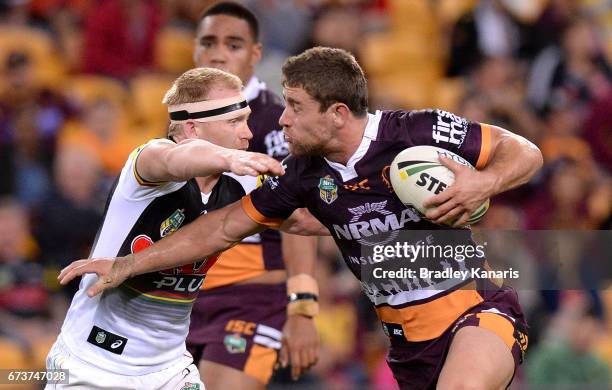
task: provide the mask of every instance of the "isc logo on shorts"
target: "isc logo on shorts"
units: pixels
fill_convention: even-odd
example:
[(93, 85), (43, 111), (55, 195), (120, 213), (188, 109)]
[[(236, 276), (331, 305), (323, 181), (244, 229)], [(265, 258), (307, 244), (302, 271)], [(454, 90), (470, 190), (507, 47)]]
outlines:
[(257, 324), (253, 322), (249, 322), (241, 320), (231, 320), (226, 324), (225, 331), (228, 332), (235, 333), (239, 333), (247, 335), (253, 335)]

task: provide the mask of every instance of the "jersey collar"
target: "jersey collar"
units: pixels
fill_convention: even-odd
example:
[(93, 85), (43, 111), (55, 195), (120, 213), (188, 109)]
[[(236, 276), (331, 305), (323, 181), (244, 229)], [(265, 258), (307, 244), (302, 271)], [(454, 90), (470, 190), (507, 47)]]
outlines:
[(247, 102), (249, 102), (257, 98), (260, 92), (266, 89), (266, 83), (262, 82), (254, 75), (248, 82), (244, 88), (243, 93), (246, 98)]
[(375, 114), (368, 113), (368, 122), (367, 122), (363, 137), (359, 146), (353, 155), (349, 159), (346, 166), (340, 163), (331, 161), (324, 157), (324, 159), (329, 166), (335, 170), (341, 175), (343, 182), (351, 180), (359, 176), (358, 175), (355, 169), (355, 164), (361, 160), (367, 152), (371, 142), (377, 139), (380, 121), (383, 111), (377, 110)]

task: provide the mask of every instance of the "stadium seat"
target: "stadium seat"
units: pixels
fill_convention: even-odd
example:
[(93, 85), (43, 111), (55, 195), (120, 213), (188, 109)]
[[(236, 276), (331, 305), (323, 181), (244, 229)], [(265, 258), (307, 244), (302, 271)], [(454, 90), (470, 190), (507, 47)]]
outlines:
[(434, 107), (446, 110), (452, 112), (458, 112), (460, 104), (465, 92), (465, 80), (461, 78), (442, 78), (437, 81), (435, 86), (433, 89), (431, 105)]
[[(367, 70), (368, 76), (387, 75), (390, 73), (405, 73), (423, 66), (427, 67), (432, 66), (437, 66), (439, 61), (439, 54), (438, 45), (433, 41), (434, 37), (416, 36), (408, 34), (404, 35), (400, 35), (391, 33), (378, 33), (376, 34), (369, 34), (364, 40), (364, 44), (362, 49), (364, 66)], [(416, 30), (414, 34), (419, 34)]]
[(167, 108), (162, 102), (163, 97), (172, 84), (174, 78), (161, 74), (147, 74), (132, 79), (130, 86), (132, 111), (136, 125), (146, 133), (157, 136), (164, 133), (168, 119)]
[(59, 54), (51, 36), (43, 30), (25, 27), (3, 26), (0, 29), (0, 66), (4, 67), (5, 59), (13, 52), (23, 52), (31, 58), (34, 69), (34, 73), (37, 83), (54, 88), (59, 87), (65, 79), (66, 75), (66, 66), (63, 62)]
[[(5, 337), (0, 337), (0, 369), (32, 369), (34, 368), (29, 358), (19, 344)], [(0, 382), (0, 390), (13, 390), (17, 388), (25, 390), (35, 390), (41, 388), (37, 385), (29, 384), (18, 385), (6, 383), (2, 384)]]
[(127, 102), (128, 95), (128, 91), (121, 82), (112, 78), (94, 75), (78, 75), (70, 78), (65, 85), (64, 91), (68, 97), (72, 99), (79, 105), (87, 105), (100, 98), (108, 99), (122, 106)]
[(374, 90), (383, 91), (387, 97), (400, 103), (403, 108), (408, 109), (419, 109), (431, 107), (432, 103), (432, 94), (436, 94), (434, 87), (438, 78), (432, 73), (428, 75), (423, 74), (421, 75), (412, 74), (394, 75), (369, 79)]
[(166, 27), (157, 35), (155, 54), (155, 62), (158, 68), (162, 71), (177, 75), (193, 67), (193, 58), (192, 54), (193, 46), (193, 33), (189, 30), (183, 28), (173, 27)]
[(26, 354), (20, 345), (14, 341), (10, 339), (4, 337), (0, 337), (0, 351), (3, 351), (0, 354), (0, 368), (20, 368), (25, 369), (30, 368), (30, 363), (28, 358)]
[(429, 0), (388, 0), (388, 7), (391, 23), (391, 29), (394, 31), (400, 31), (411, 28), (427, 28), (431, 25), (436, 23), (433, 11), (433, 3)]

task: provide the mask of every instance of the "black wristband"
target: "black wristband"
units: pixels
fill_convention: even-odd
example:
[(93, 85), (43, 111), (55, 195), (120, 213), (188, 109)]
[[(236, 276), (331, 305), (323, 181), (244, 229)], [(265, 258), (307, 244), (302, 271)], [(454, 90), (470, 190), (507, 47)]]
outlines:
[(288, 295), (288, 302), (292, 302), (300, 300), (313, 300), (316, 302), (318, 301), (318, 297), (316, 294), (310, 293), (293, 293)]

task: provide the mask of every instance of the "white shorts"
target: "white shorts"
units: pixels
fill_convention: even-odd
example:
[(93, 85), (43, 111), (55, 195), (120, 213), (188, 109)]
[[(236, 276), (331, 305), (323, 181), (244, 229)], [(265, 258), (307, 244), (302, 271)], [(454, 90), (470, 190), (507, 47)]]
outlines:
[(48, 384), (44, 390), (58, 390), (65, 389), (78, 390), (99, 390), (144, 390), (205, 390), (204, 385), (200, 378), (198, 368), (193, 362), (192, 356), (187, 352), (174, 364), (163, 370), (140, 376), (130, 376), (117, 374), (109, 372), (87, 363), (70, 353), (60, 336), (56, 341), (48, 354), (46, 362), (47, 369), (68, 369), (69, 384)]

